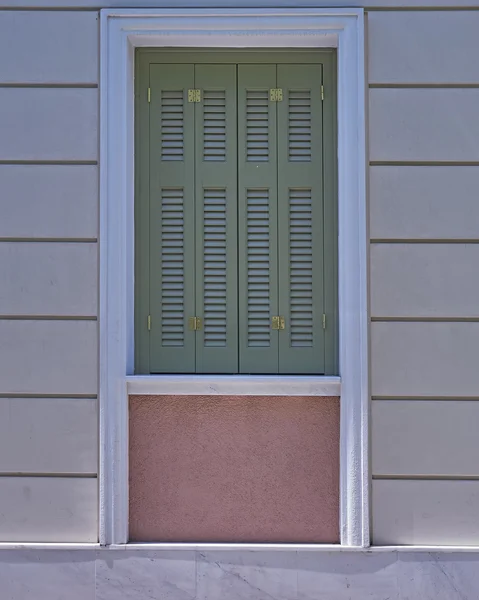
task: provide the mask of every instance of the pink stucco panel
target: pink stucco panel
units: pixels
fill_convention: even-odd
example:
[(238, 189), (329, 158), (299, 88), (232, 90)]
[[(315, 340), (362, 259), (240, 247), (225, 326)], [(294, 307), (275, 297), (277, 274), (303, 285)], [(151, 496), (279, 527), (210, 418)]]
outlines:
[(311, 397), (218, 396), (130, 396), (130, 541), (237, 542), (299, 542), (334, 543), (339, 541), (339, 398)]

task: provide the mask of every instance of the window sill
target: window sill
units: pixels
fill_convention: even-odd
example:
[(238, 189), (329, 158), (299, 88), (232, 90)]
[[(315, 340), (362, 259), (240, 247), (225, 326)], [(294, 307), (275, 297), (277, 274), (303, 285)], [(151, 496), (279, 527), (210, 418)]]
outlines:
[(126, 381), (128, 395), (209, 395), (302, 396), (335, 397), (340, 396), (341, 386), (341, 377), (323, 376), (287, 376), (213, 375), (140, 375), (138, 376), (127, 376)]

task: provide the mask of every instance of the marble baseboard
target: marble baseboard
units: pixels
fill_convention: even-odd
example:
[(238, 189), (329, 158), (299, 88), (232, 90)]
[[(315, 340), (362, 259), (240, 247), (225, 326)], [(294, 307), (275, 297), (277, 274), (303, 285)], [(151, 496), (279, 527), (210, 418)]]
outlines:
[(161, 551), (125, 550), (6, 550), (0, 550), (0, 600), (7, 600), (477, 600), (479, 596), (479, 553), (441, 552), (385, 552), (311, 551), (232, 550), (226, 551), (167, 550)]
[(0, 550), (0, 600), (95, 600), (95, 579), (96, 555), (94, 550), (58, 550)]

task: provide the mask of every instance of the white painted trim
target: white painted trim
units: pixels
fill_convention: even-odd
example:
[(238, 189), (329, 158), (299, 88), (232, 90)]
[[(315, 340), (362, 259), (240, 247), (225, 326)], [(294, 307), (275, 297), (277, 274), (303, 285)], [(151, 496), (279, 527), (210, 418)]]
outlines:
[(125, 543), (128, 537), (128, 422), (127, 377), (133, 373), (134, 227), (134, 158), (133, 150), (134, 128), (134, 48), (138, 46), (271, 47), (338, 47), (338, 121), (339, 329), (341, 392), (340, 527), (342, 544), (348, 546), (369, 546), (368, 467), (368, 365), (367, 263), (365, 172), (365, 83), (363, 10), (359, 9), (293, 8), (101, 10), (100, 137), (100, 423), (101, 430), (100, 473), (100, 544)]
[(479, 553), (479, 546), (374, 546), (370, 547), (348, 546), (337, 544), (294, 544), (268, 543), (262, 544), (244, 543), (132, 543), (128, 544), (112, 544), (107, 548), (117, 550), (135, 551), (194, 550), (201, 552), (212, 551), (299, 551), (354, 553), (380, 553), (390, 552), (415, 553), (419, 552), (434, 553)]
[(162, 550), (196, 550), (201, 552), (210, 551), (269, 551), (273, 550), (288, 551), (299, 551), (310, 550), (332, 552), (339, 551), (358, 550), (367, 551), (370, 549), (358, 548), (350, 548), (337, 544), (298, 544), (294, 543), (290, 544), (282, 543), (132, 543), (128, 544), (116, 544), (108, 547), (119, 550), (159, 551)]
[(81, 551), (102, 549), (102, 551), (141, 551), (145, 552), (158, 551), (176, 551), (195, 550), (200, 552), (213, 551), (250, 551), (254, 552), (269, 551), (301, 551), (353, 553), (386, 553), (390, 552), (413, 553), (423, 552), (428, 553), (445, 553), (450, 555), (454, 553), (479, 553), (479, 546), (375, 546), (367, 548), (361, 547), (350, 547), (338, 544), (283, 544), (267, 543), (263, 544), (223, 543), (139, 543), (113, 544), (103, 547), (97, 543), (14, 543), (2, 542), (0, 546), (0, 551), (46, 550)]
[(161, 375), (159, 376), (130, 376), (126, 378), (128, 394), (145, 395), (209, 395), (262, 396), (308, 396), (331, 397), (340, 395), (340, 377), (280, 376), (231, 376), (189, 375)]

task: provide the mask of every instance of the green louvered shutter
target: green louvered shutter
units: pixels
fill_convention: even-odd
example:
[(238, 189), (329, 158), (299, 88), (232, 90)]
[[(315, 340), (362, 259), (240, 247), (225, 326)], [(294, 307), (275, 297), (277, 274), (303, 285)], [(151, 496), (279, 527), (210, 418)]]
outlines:
[(236, 67), (232, 65), (195, 65), (195, 87), (201, 91), (201, 102), (195, 104), (196, 152), (196, 295), (197, 316), (201, 319), (201, 327), (196, 334), (196, 372), (201, 373), (236, 373), (238, 369), (237, 255), (237, 176)]
[(283, 101), (278, 103), (278, 203), (279, 313), (285, 317), (285, 329), (279, 333), (279, 373), (324, 373), (324, 339), (322, 323), (323, 305), (323, 184), (321, 72), (321, 65), (278, 65), (278, 87), (283, 89)]
[[(322, 65), (228, 64), (151, 64), (150, 69), (150, 210), (149, 301), (152, 327), (150, 333), (150, 373), (324, 373), (325, 363), (325, 342), (323, 326), (325, 261), (323, 236), (323, 104), (321, 98)], [(200, 89), (201, 102), (188, 102), (188, 89)], [(272, 317), (284, 317), (285, 328), (279, 331), (272, 329)], [(199, 331), (188, 329), (189, 318), (195, 316), (202, 320)], [(270, 89), (281, 88), (283, 101), (271, 101)]]
[(188, 329), (188, 318), (195, 315), (194, 246), (194, 151), (194, 104), (187, 102), (187, 90), (194, 87), (194, 65), (163, 65), (150, 66), (151, 103), (150, 108), (150, 310), (152, 325), (150, 336), (150, 372), (157, 373), (195, 372), (195, 332)]
[(240, 373), (278, 373), (278, 331), (272, 330), (271, 317), (278, 315), (277, 248), (277, 182), (276, 103), (270, 102), (269, 90), (276, 87), (276, 65), (238, 65), (238, 173), (239, 203), (238, 220), (239, 242), (238, 246), (239, 260), (239, 317)]

